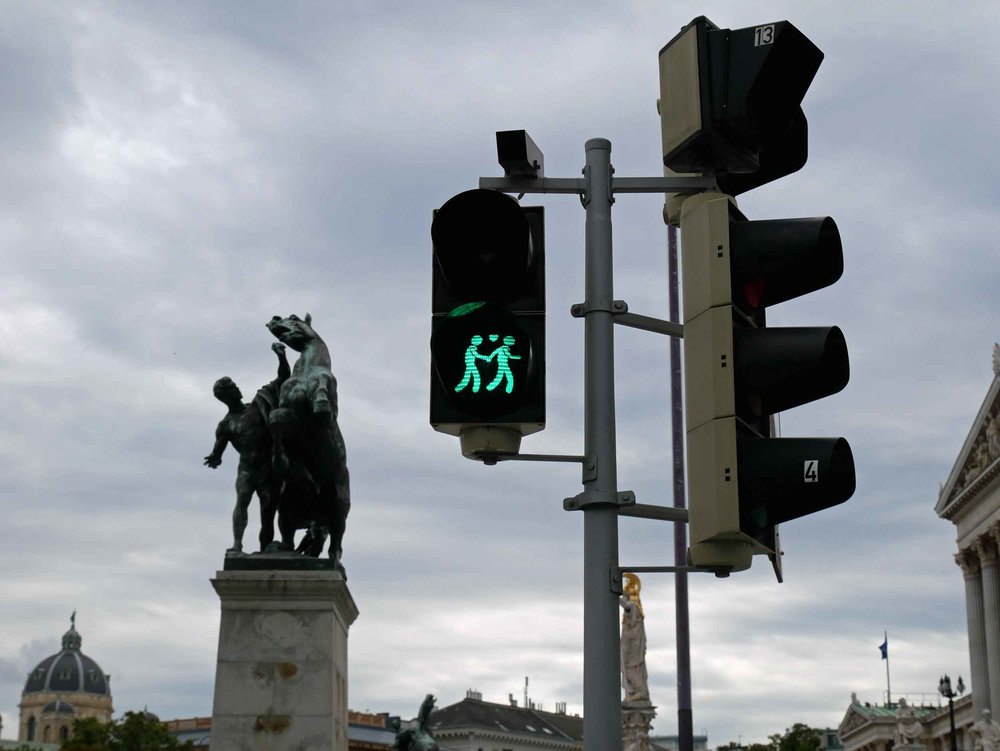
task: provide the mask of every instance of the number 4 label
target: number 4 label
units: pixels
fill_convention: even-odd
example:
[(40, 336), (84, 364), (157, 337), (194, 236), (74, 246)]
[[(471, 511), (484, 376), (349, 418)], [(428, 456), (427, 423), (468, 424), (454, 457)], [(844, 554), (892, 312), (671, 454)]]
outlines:
[(774, 24), (762, 26), (754, 28), (754, 46), (770, 45), (774, 42), (775, 28)]
[(804, 463), (804, 483), (814, 483), (818, 482), (818, 460), (806, 460)]

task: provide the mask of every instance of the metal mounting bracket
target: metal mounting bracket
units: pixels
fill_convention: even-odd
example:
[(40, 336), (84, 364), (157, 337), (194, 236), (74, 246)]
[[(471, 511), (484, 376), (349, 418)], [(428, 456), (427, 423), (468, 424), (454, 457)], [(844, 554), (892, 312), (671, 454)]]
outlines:
[[(670, 193), (689, 194), (717, 190), (715, 176), (689, 177), (611, 177), (609, 187), (612, 193)], [(563, 178), (487, 177), (479, 177), (479, 188), (499, 190), (510, 193), (529, 193), (582, 194), (586, 192), (586, 180), (579, 178)]]
[(619, 515), (639, 518), (659, 520), (683, 523), (687, 523), (689, 519), (688, 509), (682, 508), (635, 503), (627, 506), (620, 506), (618, 510)]
[(580, 318), (584, 317), (591, 312), (607, 312), (618, 316), (628, 312), (627, 304), (621, 300), (612, 301), (611, 307), (592, 304), (588, 306), (584, 303), (573, 304), (570, 309), (571, 316), (575, 318)]
[(624, 573), (712, 573), (718, 578), (727, 578), (731, 573), (731, 568), (727, 567), (666, 566), (619, 566), (610, 568), (610, 588), (612, 592), (619, 595), (623, 595), (622, 577)]
[[(601, 505), (609, 505), (609, 499), (601, 495), (585, 491), (576, 496), (564, 499), (563, 506), (566, 511), (582, 510), (590, 506)], [(620, 507), (624, 505), (635, 504), (635, 495), (633, 491), (621, 491), (616, 494), (617, 498), (616, 505)]]
[(627, 312), (616, 313), (614, 323), (655, 333), (663, 334), (678, 338), (683, 338), (684, 326), (680, 324), (665, 320)]
[(528, 454), (481, 451), (473, 454), (472, 458), (492, 467), (502, 461), (529, 461), (552, 462), (570, 462), (583, 464), (585, 473), (589, 462), (594, 460), (590, 456), (574, 455)]
[(595, 311), (609, 312), (614, 315), (614, 323), (630, 327), (680, 338), (683, 338), (683, 325), (674, 322), (629, 312), (628, 305), (624, 300), (614, 300), (610, 307), (593, 305), (588, 306), (583, 303), (572, 304), (570, 311), (572, 316), (577, 318), (584, 317), (587, 313)]

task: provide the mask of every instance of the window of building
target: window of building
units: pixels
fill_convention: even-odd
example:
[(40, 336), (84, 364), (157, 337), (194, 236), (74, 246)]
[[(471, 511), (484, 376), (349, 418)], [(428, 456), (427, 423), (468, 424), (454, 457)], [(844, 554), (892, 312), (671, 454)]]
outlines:
[(36, 725), (36, 721), (33, 716), (29, 718), (27, 724), (27, 736), (26, 740), (31, 741), (35, 740)]
[(68, 729), (65, 725), (59, 729), (59, 739), (63, 741), (68, 740)]

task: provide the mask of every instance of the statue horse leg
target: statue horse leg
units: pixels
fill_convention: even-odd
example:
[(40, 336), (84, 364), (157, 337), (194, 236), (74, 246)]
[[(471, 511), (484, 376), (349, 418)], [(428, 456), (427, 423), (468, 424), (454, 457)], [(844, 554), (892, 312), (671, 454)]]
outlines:
[(260, 550), (264, 551), (274, 540), (274, 523), (278, 505), (277, 501), (280, 493), (280, 483), (275, 488), (275, 483), (267, 482), (265, 486), (258, 490), (258, 497), (260, 501), (260, 508), (261, 528), (259, 536)]
[(329, 556), (339, 562), (342, 556), (342, 543), (346, 528), (346, 520), (350, 510), (350, 504), (349, 487), (346, 466), (342, 475), (334, 485), (334, 494), (332, 512), (332, 520), (330, 528), (330, 541)]
[(349, 475), (346, 456), (346, 446), (338, 425), (334, 424), (331, 431), (336, 455), (334, 478), (335, 477), (336, 501), (334, 511), (335, 522), (330, 549), (331, 556), (339, 562), (342, 554), (342, 540), (346, 526), (346, 520), (350, 510), (351, 504)]
[(328, 523), (330, 536), (329, 557), (337, 562), (338, 567), (343, 573), (343, 567), (340, 563), (342, 555), (342, 542), (346, 527), (346, 521), (350, 508), (350, 499), (349, 476), (346, 459), (346, 451), (342, 435), (335, 420), (327, 433), (328, 440), (324, 442), (324, 449), (321, 455), (325, 471), (320, 486), (320, 493), (323, 517)]
[(311, 408), (314, 416), (322, 422), (328, 422), (334, 417), (331, 397), (333, 376), (329, 371), (319, 371), (309, 377), (309, 389), (312, 394)]
[(273, 444), (272, 463), (275, 480), (280, 483), (288, 475), (289, 461), (285, 447), (285, 441), (289, 433), (294, 416), (291, 409), (283, 406), (270, 411), (269, 420)]

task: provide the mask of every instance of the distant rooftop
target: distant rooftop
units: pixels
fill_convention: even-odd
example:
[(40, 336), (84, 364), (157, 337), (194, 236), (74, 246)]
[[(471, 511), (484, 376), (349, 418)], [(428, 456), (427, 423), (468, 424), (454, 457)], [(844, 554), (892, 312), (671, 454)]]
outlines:
[(583, 719), (577, 715), (571, 716), (565, 713), (548, 712), (532, 706), (525, 708), (510, 702), (506, 704), (494, 703), (468, 697), (461, 701), (435, 711), (430, 715), (431, 730), (436, 733), (453, 729), (471, 727), (499, 730), (505, 732), (548, 738), (580, 741), (583, 734)]

